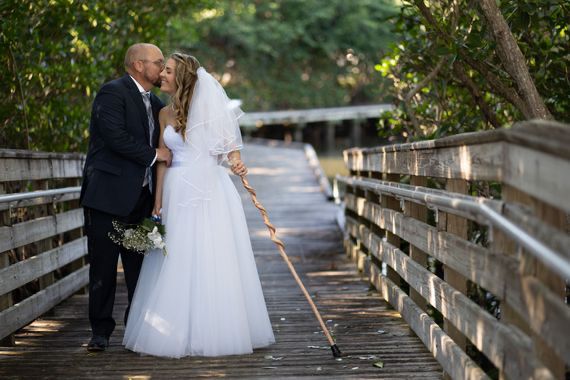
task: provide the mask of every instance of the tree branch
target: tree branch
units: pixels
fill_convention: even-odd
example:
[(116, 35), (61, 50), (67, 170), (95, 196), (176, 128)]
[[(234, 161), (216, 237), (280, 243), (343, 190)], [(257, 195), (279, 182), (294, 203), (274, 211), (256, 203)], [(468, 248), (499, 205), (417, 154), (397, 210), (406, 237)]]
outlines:
[(467, 88), (471, 95), (475, 103), (479, 108), (482, 112), (486, 120), (492, 125), (496, 128), (500, 128), (501, 126), (495, 114), (491, 109), (488, 104), (484, 101), (482, 93), (478, 87), (467, 74), (462, 66), (456, 61), (453, 65), (453, 70), (457, 78)]
[(495, 0), (479, 0), (479, 5), (497, 44), (497, 53), (505, 69), (514, 81), (518, 89), (518, 92), (530, 109), (533, 117), (545, 119), (551, 119), (553, 118), (537, 90), (533, 80), (530, 74), (523, 54), (518, 45)]
[(23, 89), (18, 69), (16, 64), (16, 60), (14, 56), (10, 42), (6, 41), (7, 48), (9, 55), (8, 54), (9, 59), (10, 65), (9, 65), (13, 72), (16, 79), (19, 94), (20, 94), (21, 103), (24, 121), (25, 129), (26, 148), (30, 151), (30, 139), (28, 118), (27, 111), (27, 107), (26, 98)]
[(445, 61), (446, 57), (442, 57), (438, 62), (432, 71), (426, 76), (415, 86), (408, 92), (404, 98), (404, 101), (409, 101), (424, 87), (438, 74), (442, 67)]
[(419, 123), (416, 116), (414, 111), (410, 103), (412, 98), (424, 87), (434, 78), (435, 78), (443, 66), (446, 57), (442, 57), (432, 71), (425, 77), (405, 95), (403, 99), (406, 109), (415, 129), (419, 129)]
[[(511, 88), (504, 84), (502, 80), (497, 76), (484, 64), (471, 58), (469, 54), (462, 48), (458, 46), (458, 50), (457, 50), (459, 57), (482, 76), (493, 91), (507, 100), (522, 113), (525, 118), (532, 118), (533, 116), (532, 112), (520, 96)], [(415, 0), (414, 2), (427, 22), (429, 27), (430, 27), (444, 39), (446, 43), (452, 44), (454, 43), (452, 38), (446, 31), (442, 30), (430, 11), (425, 4), (423, 0)]]

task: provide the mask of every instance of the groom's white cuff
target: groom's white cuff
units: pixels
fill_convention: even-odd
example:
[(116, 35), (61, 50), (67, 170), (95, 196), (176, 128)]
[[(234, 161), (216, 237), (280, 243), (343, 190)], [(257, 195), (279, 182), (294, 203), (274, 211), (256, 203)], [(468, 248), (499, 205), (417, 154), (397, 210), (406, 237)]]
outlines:
[(149, 166), (150, 167), (152, 167), (155, 163), (157, 159), (158, 156), (156, 152), (155, 155), (155, 156), (153, 160)]

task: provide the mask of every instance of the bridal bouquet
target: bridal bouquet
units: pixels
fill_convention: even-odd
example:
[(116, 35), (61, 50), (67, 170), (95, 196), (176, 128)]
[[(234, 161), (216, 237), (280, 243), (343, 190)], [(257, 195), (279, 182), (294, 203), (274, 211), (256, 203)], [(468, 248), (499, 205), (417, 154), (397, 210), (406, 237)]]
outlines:
[(145, 218), (139, 225), (129, 225), (113, 220), (112, 223), (115, 230), (109, 234), (110, 239), (117, 244), (127, 249), (135, 251), (146, 255), (151, 249), (162, 249), (163, 255), (167, 255), (166, 246), (164, 240), (165, 232), (165, 228), (159, 216), (154, 216), (150, 218)]

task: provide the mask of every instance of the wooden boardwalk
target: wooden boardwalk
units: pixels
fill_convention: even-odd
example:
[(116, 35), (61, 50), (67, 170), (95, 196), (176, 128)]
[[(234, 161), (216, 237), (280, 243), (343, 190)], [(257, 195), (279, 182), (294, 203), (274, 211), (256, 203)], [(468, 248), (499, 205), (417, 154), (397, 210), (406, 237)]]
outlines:
[[(249, 179), (277, 228), (278, 236), (285, 242), (287, 251), (325, 319), (332, 329), (344, 356), (335, 360), (307, 303), (270, 240), (260, 217), (240, 183), (236, 182), (244, 202), (253, 245), (267, 303), (277, 342), (270, 347), (258, 350), (251, 355), (211, 358), (164, 359), (137, 355), (120, 346), (124, 327), (119, 323), (111, 340), (111, 348), (103, 354), (89, 354), (84, 350), (90, 334), (87, 316), (87, 295), (76, 295), (59, 305), (52, 311), (16, 333), (16, 347), (0, 347), (0, 378), (37, 378), (132, 379), (218, 377), (241, 378), (298, 378), (318, 376), (329, 378), (398, 378), (402, 379), (419, 378), (438, 379), (442, 377), (441, 367), (398, 314), (369, 287), (343, 253), (342, 235), (335, 222), (337, 208), (322, 195), (302, 150), (251, 145), (244, 152), (244, 159), (250, 169)], [(121, 283), (115, 306), (116, 318), (119, 322), (125, 306), (126, 294)], [(374, 367), (373, 363), (382, 361), (383, 368)]]

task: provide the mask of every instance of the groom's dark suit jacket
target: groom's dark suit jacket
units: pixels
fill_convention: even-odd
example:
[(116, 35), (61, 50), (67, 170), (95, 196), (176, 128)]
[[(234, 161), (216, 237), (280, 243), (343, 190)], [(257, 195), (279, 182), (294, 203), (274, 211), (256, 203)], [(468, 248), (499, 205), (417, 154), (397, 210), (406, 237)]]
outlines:
[(84, 170), (80, 201), (83, 206), (119, 216), (126, 216), (133, 210), (141, 193), (146, 168), (150, 166), (154, 158), (160, 129), (157, 115), (164, 104), (155, 95), (151, 94), (151, 103), (155, 121), (151, 147), (149, 143), (149, 132), (148, 119), (142, 97), (135, 83), (128, 74), (102, 86), (93, 103), (90, 126), (90, 140)]

